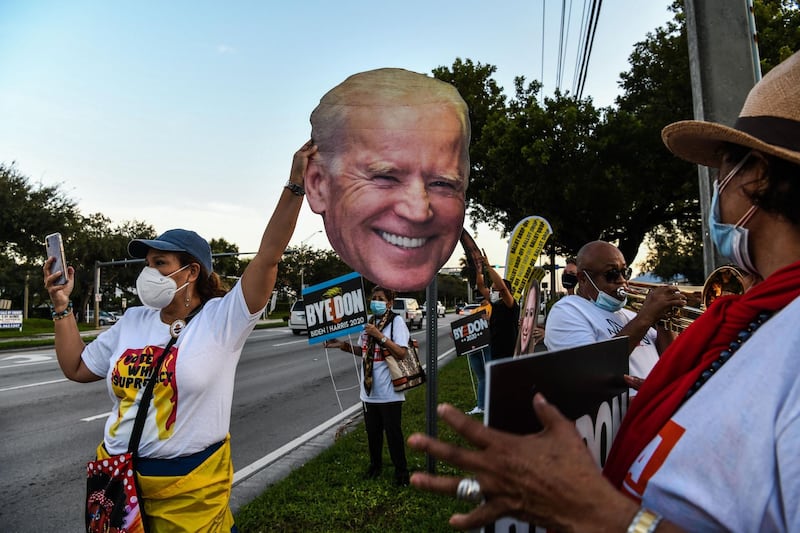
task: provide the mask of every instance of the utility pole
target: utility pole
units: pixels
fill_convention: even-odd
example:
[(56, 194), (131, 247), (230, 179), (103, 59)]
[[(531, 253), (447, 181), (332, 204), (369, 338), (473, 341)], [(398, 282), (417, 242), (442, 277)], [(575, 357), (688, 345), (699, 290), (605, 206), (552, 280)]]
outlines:
[[(695, 120), (711, 121), (730, 126), (734, 124), (749, 91), (760, 78), (760, 66), (752, 7), (752, 0), (686, 0), (685, 8), (694, 113)], [(711, 201), (712, 180), (708, 167), (698, 166), (700, 199), (703, 233), (704, 264), (706, 277), (725, 261), (714, 248), (707, 228)]]

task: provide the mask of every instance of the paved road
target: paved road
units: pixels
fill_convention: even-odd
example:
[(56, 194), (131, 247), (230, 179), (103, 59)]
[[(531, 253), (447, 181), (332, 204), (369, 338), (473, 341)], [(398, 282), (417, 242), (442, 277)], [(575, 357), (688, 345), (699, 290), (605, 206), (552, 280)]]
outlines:
[[(104, 382), (79, 384), (66, 381), (58, 368), (53, 349), (48, 348), (0, 352), (0, 426), (4, 434), (0, 442), (0, 532), (81, 531), (85, 491), (84, 467), (102, 437), (102, 429), (110, 404)], [(250, 475), (264, 460), (358, 403), (357, 376), (353, 357), (338, 350), (326, 351), (318, 345), (308, 346), (306, 336), (295, 337), (287, 328), (255, 330), (244, 347), (236, 379), (231, 424), (233, 461), (238, 479)], [(439, 354), (452, 349), (448, 325), (455, 315), (439, 320)], [(425, 353), (425, 330), (412, 332)], [(257, 474), (248, 481), (258, 480)]]

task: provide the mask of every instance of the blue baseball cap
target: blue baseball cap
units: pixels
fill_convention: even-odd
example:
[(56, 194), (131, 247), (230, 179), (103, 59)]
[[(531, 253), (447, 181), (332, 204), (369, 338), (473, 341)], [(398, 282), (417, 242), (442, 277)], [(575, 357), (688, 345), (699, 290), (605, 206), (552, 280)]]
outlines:
[(170, 229), (153, 240), (145, 239), (133, 239), (128, 246), (128, 253), (135, 258), (145, 258), (150, 248), (163, 251), (178, 252), (186, 252), (199, 262), (205, 269), (209, 275), (213, 272), (211, 250), (208, 242), (194, 231), (182, 229)]

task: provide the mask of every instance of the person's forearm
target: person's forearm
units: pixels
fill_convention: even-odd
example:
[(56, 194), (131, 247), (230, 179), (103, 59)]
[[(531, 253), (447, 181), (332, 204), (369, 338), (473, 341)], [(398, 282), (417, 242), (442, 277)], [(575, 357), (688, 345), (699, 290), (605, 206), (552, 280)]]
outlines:
[(340, 348), (343, 351), (351, 353), (356, 356), (362, 356), (362, 351), (360, 346), (355, 346), (347, 342), (343, 342)]
[(630, 354), (636, 348), (647, 333), (651, 325), (648, 321), (644, 320), (638, 316), (635, 317), (622, 328), (615, 336), (619, 337), (624, 336), (628, 336), (628, 353)]
[[(54, 345), (58, 362), (64, 376), (71, 380), (81, 382), (92, 381), (97, 378), (93, 375), (88, 376), (81, 372), (83, 366), (81, 356), (85, 345), (79, 331), (74, 313), (71, 312), (62, 318), (54, 320)], [(54, 308), (55, 313), (61, 313), (67, 308), (63, 305), (63, 309)]]
[(385, 342), (383, 343), (382, 347), (389, 351), (389, 354), (396, 358), (401, 360), (405, 358), (407, 354), (407, 348), (399, 345), (392, 340), (391, 338), (387, 337)]
[(277, 205), (263, 233), (258, 252), (243, 273), (241, 282), (249, 310), (255, 312), (264, 307), (272, 291), (277, 275), (278, 264), (290, 240), (295, 228), (303, 198), (284, 188)]

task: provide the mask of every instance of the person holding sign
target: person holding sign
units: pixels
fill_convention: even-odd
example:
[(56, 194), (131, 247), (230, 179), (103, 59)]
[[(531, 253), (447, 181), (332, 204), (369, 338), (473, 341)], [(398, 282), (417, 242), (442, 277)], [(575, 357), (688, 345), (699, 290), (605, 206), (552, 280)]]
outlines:
[(448, 259), (459, 241), (465, 216), (465, 197), (470, 168), (469, 157), (470, 125), (467, 106), (454, 86), (431, 77), (397, 68), (385, 68), (355, 74), (325, 94), (311, 116), (312, 136), (320, 151), (309, 166), (306, 181), (309, 206), (322, 217), (329, 241), (342, 260), (367, 279), (397, 291), (411, 291), (425, 288)]
[(680, 121), (662, 129), (662, 139), (674, 154), (693, 163), (718, 168), (707, 226), (717, 251), (760, 280), (743, 294), (721, 296), (672, 343), (643, 384), (623, 420), (601, 475), (573, 424), (538, 393), (532, 405), (545, 430), (537, 434), (516, 436), (486, 428), (449, 405), (438, 408), (440, 417), (476, 448), (464, 449), (415, 433), (408, 444), (474, 473), (474, 478), (463, 479), (414, 473), (413, 485), (482, 503), (469, 513), (452, 516), (450, 524), (468, 530), (509, 515), (558, 531), (626, 531), (666, 533), (676, 531), (800, 532), (800, 462), (796, 459), (800, 443), (800, 362), (796, 349), (800, 342), (800, 135), (800, 51), (770, 71), (751, 89), (734, 127), (703, 121)]
[(655, 287), (637, 312), (625, 308), (626, 299), (618, 293), (627, 287), (630, 271), (622, 254), (616, 246), (604, 241), (593, 241), (583, 246), (577, 256), (578, 278), (579, 284), (575, 295), (568, 295), (560, 299), (553, 305), (547, 318), (544, 342), (549, 350), (558, 350), (592, 343), (618, 336), (627, 336), (629, 340), (630, 364), (630, 375), (641, 378), (646, 377), (657, 362), (660, 355), (675, 338), (675, 334), (656, 323), (674, 307), (681, 307), (687, 303), (684, 295), (671, 286)]
[(382, 470), (383, 436), (385, 431), (389, 453), (395, 469), (394, 481), (397, 486), (406, 486), (410, 482), (405, 451), (405, 444), (401, 426), (402, 408), (405, 398), (405, 392), (395, 392), (388, 366), (385, 359), (388, 355), (403, 360), (408, 352), (410, 333), (402, 316), (392, 313), (392, 304), (396, 295), (394, 291), (377, 286), (371, 292), (370, 310), (372, 314), (356, 346), (338, 339), (325, 341), (325, 348), (337, 348), (363, 358), (360, 399), (363, 403), (365, 426), (367, 432), (370, 462), (364, 477), (371, 479), (379, 477)]
[[(485, 409), (485, 383), (486, 379), (485, 364), (491, 360), (512, 357), (514, 353), (514, 346), (517, 338), (520, 308), (513, 296), (510, 282), (502, 278), (489, 261), (484, 250), (476, 267), (476, 287), (483, 297), (482, 306), (472, 312), (484, 310), (489, 321), (490, 333), (490, 345), (488, 349), (483, 349), (469, 354), (469, 363), (478, 381), (476, 406), (466, 413), (472, 415), (483, 414)], [(491, 282), (488, 289), (485, 284), (483, 270), (487, 271)]]
[(289, 178), (262, 236), (258, 251), (232, 289), (226, 292), (213, 268), (211, 248), (206, 240), (193, 231), (173, 228), (154, 239), (134, 239), (127, 246), (131, 256), (145, 259), (145, 266), (136, 283), (137, 295), (145, 306), (129, 307), (123, 318), (87, 345), (82, 341), (69, 298), (75, 284), (75, 268), (67, 267), (67, 284), (57, 284), (60, 273), (51, 271), (53, 256), (44, 263), (44, 284), (52, 302), (56, 356), (66, 378), (83, 383), (106, 379), (113, 406), (106, 423), (103, 442), (97, 448), (98, 461), (127, 452), (138, 405), (150, 376), (157, 376), (138, 449), (135, 473), (144, 507), (144, 522), (151, 531), (236, 531), (229, 503), (233, 476), (229, 431), (235, 372), (244, 345), (262, 313), (275, 285), (279, 263), (292, 235), (303, 200), (303, 180), (308, 162), (317, 149), (310, 141), (295, 153)]

